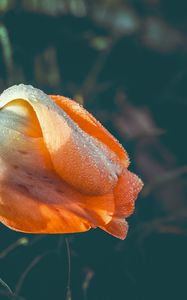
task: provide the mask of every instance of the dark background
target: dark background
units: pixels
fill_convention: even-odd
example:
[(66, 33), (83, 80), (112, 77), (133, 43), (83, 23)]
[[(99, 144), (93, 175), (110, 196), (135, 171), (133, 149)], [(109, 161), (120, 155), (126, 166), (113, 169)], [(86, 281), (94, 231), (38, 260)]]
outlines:
[[(3, 280), (0, 290), (0, 299), (55, 300), (136, 300), (187, 299), (187, 160), (186, 156), (187, 150), (186, 136), (187, 123), (187, 0), (84, 0), (64, 0), (16, 1), (0, 0), (0, 90), (2, 91), (9, 86), (21, 82), (33, 85), (51, 94), (62, 94), (75, 99), (81, 103), (101, 121), (120, 141), (128, 151), (132, 162), (130, 169), (138, 174), (143, 179), (145, 186), (136, 204), (136, 210), (133, 216), (128, 219), (130, 226), (129, 234), (125, 241), (121, 241), (97, 229), (85, 233), (69, 235), (71, 258), (71, 297), (66, 294), (68, 271), (68, 261), (65, 237), (57, 235), (45, 236), (30, 235), (14, 232), (1, 225), (0, 232), (0, 276)], [(17, 296), (11, 295), (5, 283), (14, 291)]]

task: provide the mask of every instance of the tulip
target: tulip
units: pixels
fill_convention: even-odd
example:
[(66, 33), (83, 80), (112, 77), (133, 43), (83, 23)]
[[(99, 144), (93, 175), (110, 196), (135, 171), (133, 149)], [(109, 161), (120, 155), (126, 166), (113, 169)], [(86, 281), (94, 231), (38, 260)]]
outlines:
[(62, 96), (48, 96), (40, 90), (26, 85), (21, 84), (9, 88), (2, 93), (0, 97), (0, 221), (7, 226), (15, 230), (30, 233), (68, 233), (81, 232), (98, 227), (119, 238), (124, 239), (127, 233), (128, 226), (125, 220), (134, 210), (134, 204), (138, 194), (142, 188), (142, 181), (134, 174), (128, 170), (129, 162), (127, 153), (119, 143), (95, 118), (76, 102)]

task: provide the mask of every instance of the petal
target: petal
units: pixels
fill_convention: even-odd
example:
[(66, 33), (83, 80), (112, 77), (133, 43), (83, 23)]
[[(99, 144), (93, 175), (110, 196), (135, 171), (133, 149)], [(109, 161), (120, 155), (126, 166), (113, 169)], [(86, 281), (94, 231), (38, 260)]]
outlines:
[(41, 137), (42, 135), (41, 129), (37, 118), (35, 113), (30, 104), (25, 101), (21, 100), (15, 100), (10, 102), (6, 105), (0, 110), (0, 126), (3, 127), (11, 128), (18, 131), (23, 133), (26, 135), (34, 137)]
[(49, 152), (54, 168), (61, 178), (78, 190), (91, 195), (98, 195), (110, 192), (117, 183), (118, 177), (121, 173), (124, 166), (122, 164), (118, 156), (102, 143), (82, 130), (69, 116), (46, 95), (41, 91), (29, 86), (20, 85), (18, 86), (14, 86), (3, 92), (0, 98), (1, 102), (0, 103), (1, 107), (13, 100), (22, 99), (30, 103), (36, 114), (41, 128), (45, 143)]
[(135, 201), (137, 197), (143, 186), (143, 184), (141, 180), (138, 176), (126, 169), (124, 169), (122, 174), (119, 178), (118, 182), (114, 190), (115, 207), (115, 211), (114, 215), (117, 217), (127, 217), (133, 213), (134, 209)]
[(102, 226), (111, 221), (114, 210), (114, 203), (112, 194), (104, 196), (93, 196), (83, 195), (79, 192), (75, 190), (54, 173), (51, 167), (50, 159), (45, 151), (45, 146), (42, 138), (27, 137), (21, 133), (5, 127), (0, 133), (0, 140), (5, 142), (1, 143), (0, 154), (0, 183), (0, 218), (1, 222), (16, 230), (33, 233), (66, 233), (86, 231), (91, 227)]
[(121, 161), (124, 165), (127, 168), (129, 164), (129, 160), (127, 152), (125, 150), (117, 140), (102, 126), (100, 122), (95, 119), (89, 112), (84, 109), (81, 105), (74, 101), (68, 98), (61, 96), (51, 95), (50, 97), (54, 100), (56, 104), (62, 108), (71, 118), (74, 122), (78, 124), (80, 128), (93, 137), (98, 139), (99, 140), (107, 146), (114, 152), (117, 154)]
[(125, 169), (124, 170), (122, 174), (119, 179), (118, 183), (114, 190), (115, 210), (112, 219), (109, 223), (104, 226), (100, 226), (100, 228), (117, 237), (121, 239), (125, 239), (128, 229), (128, 225), (125, 219), (127, 217), (133, 213), (135, 205), (135, 201), (137, 197), (143, 186), (143, 184), (141, 180), (136, 175)]
[(104, 226), (100, 226), (101, 230), (102, 229), (113, 236), (123, 240), (125, 239), (128, 231), (128, 224), (125, 219), (119, 218), (114, 217), (109, 223)]

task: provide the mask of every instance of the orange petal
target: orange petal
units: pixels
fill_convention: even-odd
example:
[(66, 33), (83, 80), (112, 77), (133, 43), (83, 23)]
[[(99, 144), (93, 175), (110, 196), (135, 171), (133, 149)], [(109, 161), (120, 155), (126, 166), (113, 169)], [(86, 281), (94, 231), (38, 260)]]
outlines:
[(100, 228), (104, 230), (118, 238), (123, 239), (126, 237), (128, 229), (128, 225), (125, 219), (127, 217), (133, 213), (135, 205), (135, 201), (137, 197), (143, 186), (143, 184), (141, 180), (136, 175), (125, 169), (124, 169), (123, 173), (120, 177), (117, 185), (114, 190), (115, 211), (112, 219), (109, 223), (104, 226), (100, 226)]
[[(69, 195), (65, 193), (63, 184), (61, 185), (61, 189), (49, 193), (55, 195), (56, 199), (50, 201), (47, 195), (47, 188), (40, 193), (29, 185), (16, 183), (12, 184), (4, 182), (1, 191), (1, 197), (0, 206), (1, 214), (0, 219), (2, 223), (11, 228), (22, 232), (39, 233), (69, 233), (86, 231), (92, 227), (98, 227), (112, 218), (107, 213), (106, 207), (107, 207), (106, 199), (98, 199), (91, 198), (89, 204), (87, 201), (83, 202), (84, 198), (80, 199), (77, 196), (75, 191), (73, 199), (69, 199)], [(39, 187), (41, 188), (42, 184), (40, 182)], [(87, 202), (87, 207), (84, 206)], [(63, 196), (60, 195), (61, 192)], [(110, 207), (110, 203), (108, 207)]]
[(25, 187), (23, 186), (16, 189), (11, 189), (10, 186), (4, 186), (4, 188), (1, 192), (1, 202), (0, 204), (1, 214), (0, 218), (1, 222), (12, 229), (19, 231), (31, 233), (64, 233), (81, 232), (90, 229), (89, 223), (70, 211), (66, 211), (65, 208), (62, 213), (54, 206), (43, 203), (32, 197), (26, 196), (21, 189), (25, 190)]
[(124, 169), (122, 174), (119, 178), (118, 182), (114, 190), (115, 207), (115, 211), (114, 215), (117, 217), (127, 217), (133, 213), (134, 209), (135, 201), (137, 197), (143, 186), (143, 184), (141, 180), (138, 176), (126, 169)]
[(114, 217), (108, 224), (104, 226), (101, 226), (99, 227), (108, 233), (118, 238), (124, 240), (126, 236), (128, 231), (128, 224), (125, 219), (120, 218), (116, 218)]
[(1, 184), (0, 189), (0, 221), (13, 229), (25, 232), (38, 233), (63, 233), (78, 232), (88, 230), (90, 227), (103, 226), (111, 220), (115, 208), (112, 194), (101, 196), (92, 196), (84, 195), (74, 189), (66, 183), (52, 171), (49, 159), (45, 153), (45, 146), (42, 138), (27, 137), (23, 134), (8, 128), (4, 128), (0, 133), (0, 139), (7, 137), (7, 142), (1, 143), (0, 154), (0, 180)]
[(1, 102), (0, 101), (1, 108), (16, 99), (22, 99), (30, 103), (37, 116), (47, 148), (50, 154), (53, 165), (56, 171), (65, 181), (84, 193), (95, 195), (107, 193), (111, 191), (116, 184), (123, 167), (117, 155), (102, 143), (86, 133), (58, 106), (46, 95), (41, 91), (30, 86), (18, 85), (4, 91), (0, 98)]
[(127, 152), (125, 150), (117, 140), (102, 126), (100, 122), (95, 119), (91, 114), (80, 105), (76, 102), (68, 98), (62, 96), (50, 95), (50, 97), (54, 100), (57, 105), (61, 107), (82, 130), (93, 137), (98, 139), (99, 140), (107, 146), (114, 152), (116, 153), (125, 167), (128, 167), (129, 163), (129, 160)]

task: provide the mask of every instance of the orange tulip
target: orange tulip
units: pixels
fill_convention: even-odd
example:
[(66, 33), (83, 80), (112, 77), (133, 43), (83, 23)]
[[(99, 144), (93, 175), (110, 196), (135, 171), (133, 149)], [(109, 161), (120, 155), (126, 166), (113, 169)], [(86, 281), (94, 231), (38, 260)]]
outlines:
[(64, 233), (81, 232), (98, 227), (119, 238), (125, 238), (128, 226), (125, 220), (134, 210), (134, 202), (142, 187), (142, 181), (127, 169), (129, 162), (127, 153), (113, 136), (90, 114), (77, 103), (62, 96), (48, 96), (40, 90), (22, 84), (5, 90), (0, 97), (0, 221), (12, 229), (24, 232), (37, 233)]

